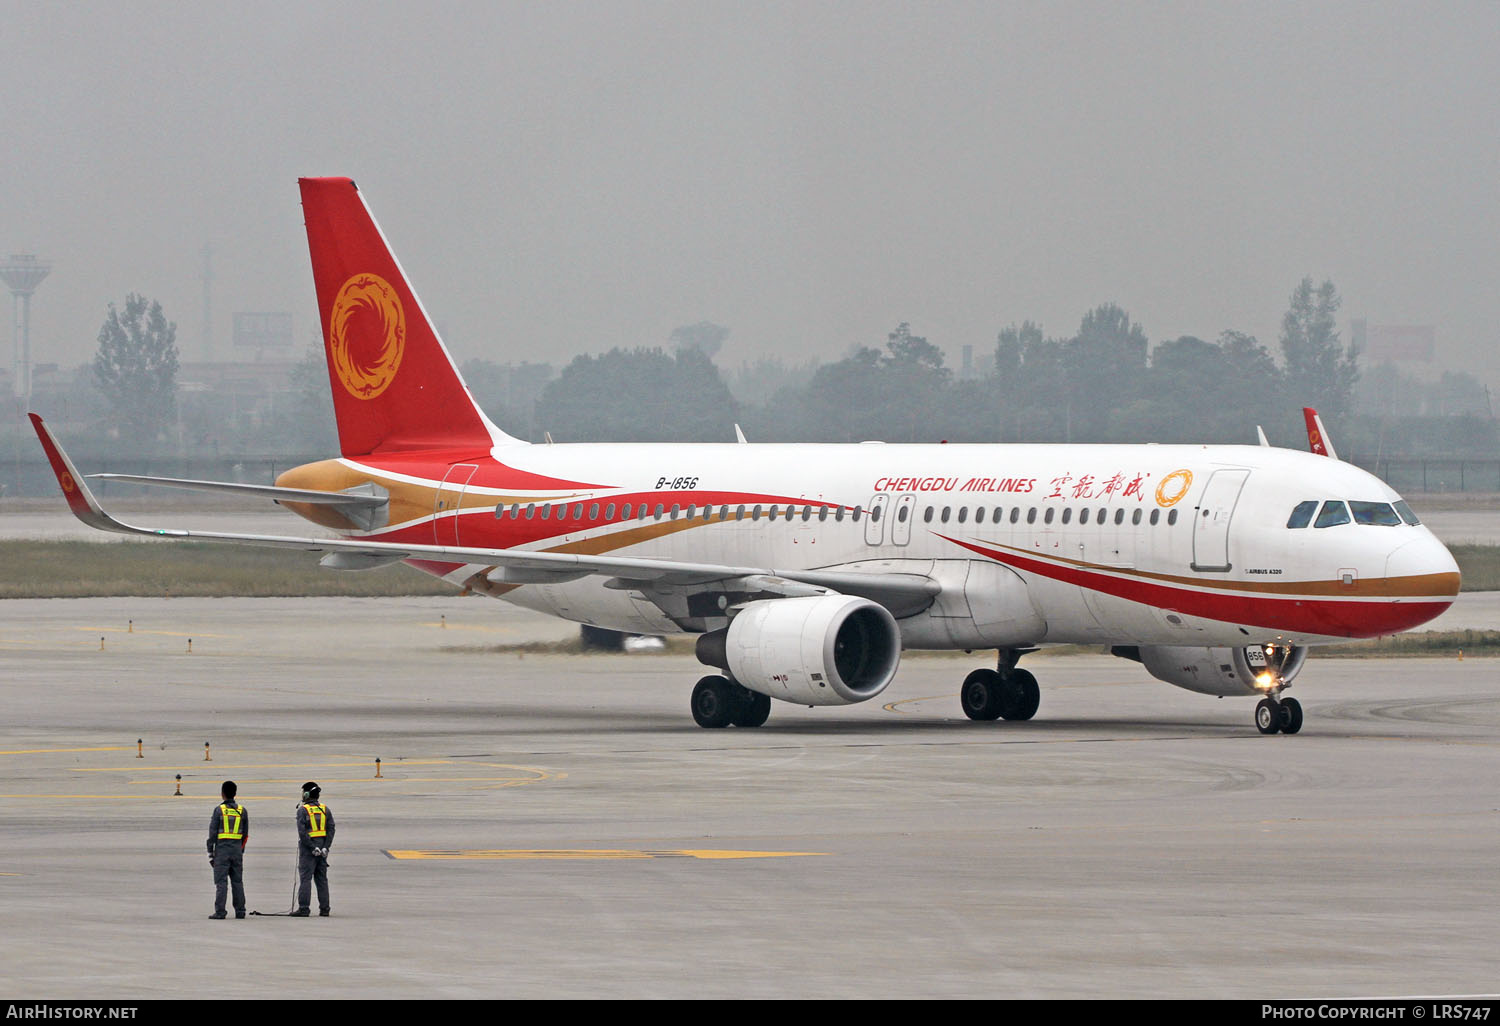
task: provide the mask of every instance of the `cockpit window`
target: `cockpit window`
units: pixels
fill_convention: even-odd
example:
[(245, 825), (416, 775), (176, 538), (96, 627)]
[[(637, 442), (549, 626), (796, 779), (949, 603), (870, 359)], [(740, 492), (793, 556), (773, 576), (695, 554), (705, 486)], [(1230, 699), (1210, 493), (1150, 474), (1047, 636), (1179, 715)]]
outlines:
[(1297, 529), (1306, 528), (1310, 523), (1319, 503), (1315, 500), (1308, 500), (1300, 503), (1293, 510), (1285, 527), (1291, 529)]
[(1399, 500), (1394, 503), (1394, 508), (1400, 516), (1402, 520), (1409, 525), (1414, 526), (1420, 525), (1420, 521), (1404, 500)]
[(1336, 500), (1329, 500), (1324, 503), (1315, 523), (1315, 528), (1323, 528), (1346, 524), (1350, 522), (1348, 510), (1344, 502)]
[(1389, 504), (1378, 502), (1350, 500), (1349, 504), (1355, 523), (1364, 525), (1385, 526), (1400, 526), (1401, 520), (1395, 511)]

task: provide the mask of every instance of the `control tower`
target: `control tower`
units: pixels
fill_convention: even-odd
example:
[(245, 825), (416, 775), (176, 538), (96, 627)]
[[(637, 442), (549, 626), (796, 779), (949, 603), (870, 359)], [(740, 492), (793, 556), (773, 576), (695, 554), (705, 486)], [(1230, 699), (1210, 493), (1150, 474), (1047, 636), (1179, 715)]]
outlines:
[(0, 278), (11, 291), (14, 298), (15, 359), (13, 380), (15, 396), (22, 401), (23, 411), (29, 403), (31, 394), (31, 361), (29, 335), (30, 296), (51, 270), (50, 264), (39, 260), (32, 254), (18, 254), (0, 263)]

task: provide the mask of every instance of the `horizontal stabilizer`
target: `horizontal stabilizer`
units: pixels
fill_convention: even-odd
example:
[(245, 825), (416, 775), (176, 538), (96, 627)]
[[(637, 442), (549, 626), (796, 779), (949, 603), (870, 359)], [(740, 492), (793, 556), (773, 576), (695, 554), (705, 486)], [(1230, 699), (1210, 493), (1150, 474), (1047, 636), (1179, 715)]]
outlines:
[(121, 481), (134, 484), (213, 492), (284, 501), (340, 507), (371, 509), (386, 505), (389, 498), (382, 496), (289, 488), (265, 485), (105, 473), (87, 475), (92, 479)]

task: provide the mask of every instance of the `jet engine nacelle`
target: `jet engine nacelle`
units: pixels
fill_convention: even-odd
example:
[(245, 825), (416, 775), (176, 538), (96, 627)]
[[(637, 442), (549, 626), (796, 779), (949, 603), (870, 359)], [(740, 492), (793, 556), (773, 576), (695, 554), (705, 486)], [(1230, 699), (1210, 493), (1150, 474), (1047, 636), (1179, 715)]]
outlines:
[(753, 601), (741, 608), (729, 625), (724, 644), (724, 660), (732, 677), (745, 687), (774, 698), (805, 705), (844, 705), (866, 701), (882, 693), (896, 674), (901, 649), (900, 632), (891, 614), (881, 604), (844, 594)]
[(1252, 645), (1244, 647), (1204, 647), (1142, 646), (1135, 650), (1117, 650), (1116, 654), (1128, 657), (1135, 655), (1154, 677), (1189, 690), (1220, 697), (1264, 693), (1267, 683), (1279, 677), (1281, 682), (1288, 683), (1299, 673), (1306, 659), (1307, 649), (1301, 647)]

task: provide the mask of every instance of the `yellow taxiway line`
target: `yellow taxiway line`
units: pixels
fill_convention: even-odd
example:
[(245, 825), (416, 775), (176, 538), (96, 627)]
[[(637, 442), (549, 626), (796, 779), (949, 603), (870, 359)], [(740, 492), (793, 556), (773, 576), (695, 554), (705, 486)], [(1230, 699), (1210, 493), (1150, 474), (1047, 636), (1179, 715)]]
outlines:
[(825, 852), (787, 852), (731, 850), (622, 850), (612, 849), (596, 850), (574, 849), (500, 850), (481, 849), (469, 850), (437, 849), (420, 849), (416, 850), (383, 850), (384, 855), (395, 860), (440, 860), (451, 861), (474, 860), (615, 860), (683, 857), (704, 860), (722, 860), (822, 856), (830, 854)]

